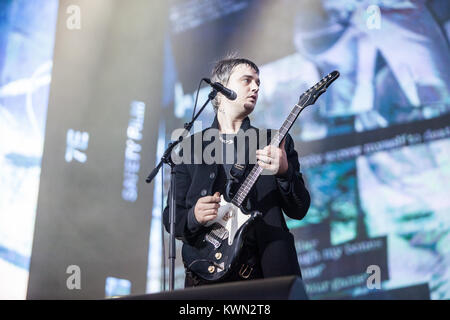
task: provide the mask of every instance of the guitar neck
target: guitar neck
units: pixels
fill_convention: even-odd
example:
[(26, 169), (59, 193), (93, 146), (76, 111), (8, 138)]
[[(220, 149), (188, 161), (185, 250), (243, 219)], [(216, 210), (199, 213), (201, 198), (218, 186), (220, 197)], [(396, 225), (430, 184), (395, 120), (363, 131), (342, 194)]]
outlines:
[[(231, 202), (237, 206), (240, 206), (244, 200), (264, 169), (257, 164), (255, 165), (245, 180), (240, 187), (238, 191)], [(271, 139), (270, 144), (278, 147), (287, 134), (298, 117), (300, 113), (306, 106), (303, 106), (299, 101), (299, 104), (296, 104), (279, 130), (275, 136)]]
[[(270, 145), (279, 146), (281, 141), (283, 140), (302, 110), (306, 107), (315, 103), (319, 96), (325, 92), (329, 85), (339, 77), (339, 71), (333, 71), (323, 78), (312, 87), (308, 89), (305, 93), (301, 95), (299, 100), (292, 110), (275, 136), (271, 139)], [(256, 164), (240, 187), (238, 191), (232, 200), (233, 204), (240, 206), (246, 197), (263, 170), (258, 164)]]

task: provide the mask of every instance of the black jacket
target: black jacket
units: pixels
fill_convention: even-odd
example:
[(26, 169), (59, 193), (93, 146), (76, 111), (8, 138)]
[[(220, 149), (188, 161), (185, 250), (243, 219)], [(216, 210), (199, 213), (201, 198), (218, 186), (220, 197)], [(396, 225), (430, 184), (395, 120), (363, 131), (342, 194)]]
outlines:
[[(254, 237), (257, 245), (255, 253), (261, 265), (263, 277), (279, 276), (295, 274), (300, 276), (300, 270), (295, 249), (294, 240), (286, 225), (282, 211), (290, 218), (301, 220), (306, 214), (310, 204), (310, 197), (303, 180), (298, 159), (298, 155), (294, 148), (293, 138), (288, 134), (286, 138), (285, 148), (289, 165), (288, 172), (282, 177), (271, 175), (261, 175), (254, 185), (250, 197), (255, 209), (263, 213), (263, 218), (254, 228)], [(223, 166), (215, 163), (209, 164), (191, 164), (181, 163), (176, 166), (176, 215), (175, 234), (177, 239), (192, 245), (204, 227), (197, 222), (194, 215), (194, 206), (199, 198), (209, 195), (213, 195), (216, 191), (223, 192), (223, 187), (226, 177), (223, 172)], [(167, 203), (164, 213), (163, 219), (167, 232), (169, 229), (169, 208)], [(257, 128), (251, 126), (248, 116), (241, 125), (241, 129), (245, 131), (251, 128), (259, 132)], [(248, 147), (252, 154), (257, 149), (262, 149), (265, 145), (259, 146), (259, 140), (258, 145)], [(202, 141), (202, 152), (213, 140), (209, 141)], [(206, 129), (188, 138), (193, 139), (205, 133)], [(218, 128), (217, 116), (210, 128)], [(254, 165), (249, 164), (246, 171), (248, 173)]]

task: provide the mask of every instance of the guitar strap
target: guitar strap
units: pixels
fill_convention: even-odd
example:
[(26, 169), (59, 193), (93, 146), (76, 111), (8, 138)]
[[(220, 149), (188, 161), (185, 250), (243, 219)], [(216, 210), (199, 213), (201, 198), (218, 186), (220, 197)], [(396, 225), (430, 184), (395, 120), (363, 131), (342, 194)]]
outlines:
[(242, 179), (240, 178), (244, 177), (245, 171), (246, 173), (247, 164), (234, 164), (230, 169), (230, 176), (238, 180), (238, 181), (242, 181)]
[[(239, 156), (239, 152), (245, 151), (244, 158), (244, 163), (236, 163), (229, 167), (229, 171), (227, 175), (227, 188), (226, 188), (228, 197), (235, 194), (247, 176), (254, 166), (254, 161), (256, 161), (256, 150), (259, 144), (259, 138), (257, 135), (257, 145), (250, 145), (249, 141), (246, 137), (245, 144), (245, 150), (234, 150)], [(248, 210), (251, 210), (252, 206), (251, 199), (256, 199), (256, 188), (252, 188), (247, 199), (242, 206)], [(236, 160), (243, 159), (238, 156)], [(230, 202), (232, 197), (229, 197)]]

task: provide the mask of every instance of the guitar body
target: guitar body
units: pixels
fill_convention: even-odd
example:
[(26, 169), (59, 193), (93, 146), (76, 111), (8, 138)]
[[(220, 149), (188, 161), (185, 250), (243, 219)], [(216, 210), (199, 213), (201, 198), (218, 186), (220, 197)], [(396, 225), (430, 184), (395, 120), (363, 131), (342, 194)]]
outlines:
[(182, 254), (184, 263), (187, 269), (191, 271), (204, 280), (214, 282), (226, 278), (231, 272), (237, 268), (238, 259), (245, 240), (246, 234), (255, 219), (261, 216), (261, 212), (255, 211), (245, 212), (243, 208), (239, 207), (232, 203), (226, 201), (222, 195), (217, 217), (206, 225), (207, 229), (203, 235), (199, 236), (197, 242), (192, 246), (185, 244), (183, 246)]

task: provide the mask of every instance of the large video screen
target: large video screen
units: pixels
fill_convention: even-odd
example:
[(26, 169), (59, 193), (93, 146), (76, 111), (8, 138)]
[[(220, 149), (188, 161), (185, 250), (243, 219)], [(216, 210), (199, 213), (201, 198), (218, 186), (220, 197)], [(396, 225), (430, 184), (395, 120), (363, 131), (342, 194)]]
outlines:
[(15, 0), (15, 1), (0, 1), (0, 133), (2, 137), (0, 147), (0, 298), (24, 299), (26, 294), (35, 218), (42, 158), (53, 57), (53, 52), (58, 6), (58, 0), (38, 1)]
[[(314, 104), (305, 108), (289, 132), (294, 139), (302, 173), (313, 203), (303, 220), (285, 219), (294, 238), (306, 291), (312, 299), (408, 298), (450, 299), (450, 84), (450, 2), (443, 0), (176, 0), (162, 1), (80, 0), (0, 1), (0, 207), (0, 298), (96, 298), (167, 290), (167, 233), (161, 227), (161, 212), (167, 201), (170, 172), (167, 166), (149, 186), (144, 180), (160, 159), (175, 130), (191, 119), (199, 81), (210, 74), (215, 62), (233, 52), (258, 64), (261, 82), (258, 102), (250, 117), (253, 126), (278, 130), (304, 91), (336, 69), (341, 75)], [(215, 114), (210, 104), (195, 122), (191, 134), (211, 126)], [(73, 290), (67, 286), (68, 270), (75, 265), (81, 272), (81, 290)], [(184, 286), (184, 268), (177, 242), (176, 289)], [(70, 29), (71, 7), (80, 14), (80, 28)], [(203, 85), (199, 92), (197, 112), (207, 98), (210, 88)]]
[[(313, 201), (306, 217), (300, 221), (287, 219), (288, 225), (296, 240), (296, 247), (307, 292), (312, 299), (365, 297), (380, 294), (392, 298), (450, 299), (450, 199), (447, 194), (450, 187), (450, 48), (450, 4), (446, 1), (371, 1), (369, 6), (366, 2), (344, 0), (300, 1), (236, 0), (216, 1), (172, 0), (170, 8), (170, 26), (165, 39), (163, 102), (164, 115), (161, 122), (158, 155), (162, 153), (173, 131), (191, 119), (197, 87), (201, 78), (208, 77), (215, 61), (233, 52), (252, 60), (260, 66), (261, 83), (258, 102), (250, 118), (252, 125), (261, 128), (279, 129), (303, 92), (333, 70), (340, 71), (340, 77), (316, 103), (302, 112), (290, 132), (295, 141), (302, 172)], [(164, 191), (158, 181), (155, 185), (154, 217), (160, 218), (161, 192), (166, 196), (169, 184), (169, 171), (165, 171)], [(210, 105), (200, 116), (191, 133), (210, 127), (215, 115)], [(150, 246), (149, 261), (160, 261), (157, 241)], [(184, 270), (179, 258), (176, 287), (183, 287)], [(197, 112), (211, 89), (204, 86), (200, 91)], [(154, 278), (149, 280), (148, 288), (156, 288)], [(374, 276), (379, 277), (380, 285), (374, 285)]]

